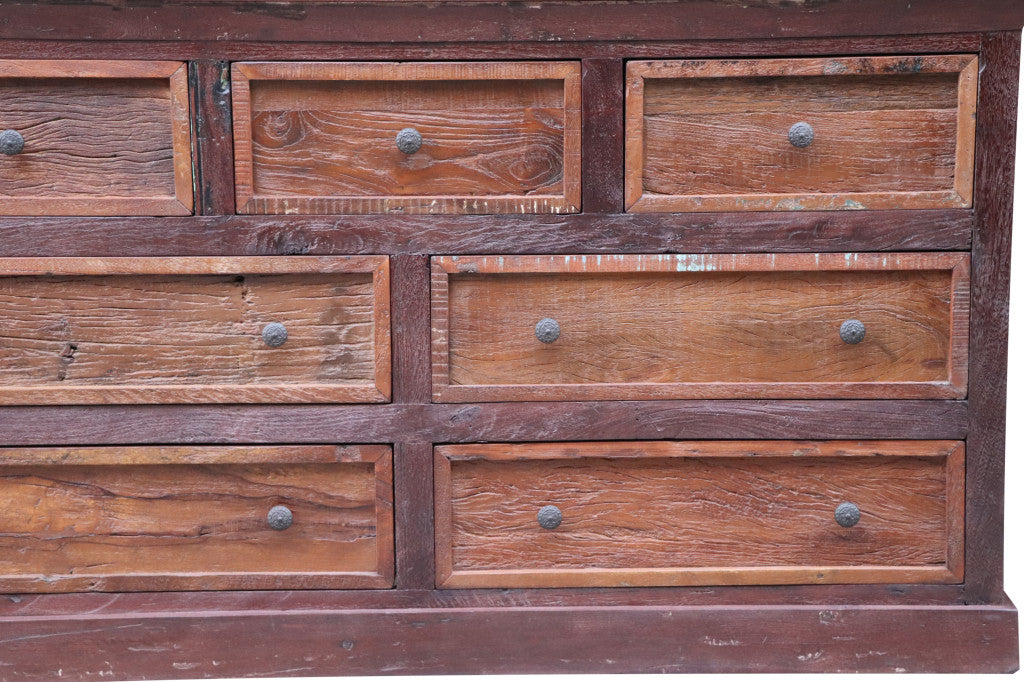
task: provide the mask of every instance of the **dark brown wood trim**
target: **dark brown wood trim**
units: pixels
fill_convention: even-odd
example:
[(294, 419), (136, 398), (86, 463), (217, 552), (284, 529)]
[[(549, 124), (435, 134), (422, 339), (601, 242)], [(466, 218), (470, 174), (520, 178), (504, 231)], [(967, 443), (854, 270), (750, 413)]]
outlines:
[(1007, 142), (1016, 139), (1016, 125), (1021, 33), (1017, 32), (987, 36), (983, 42), (978, 126), (975, 200), (978, 220), (972, 245), (971, 328), (968, 375), (969, 417), (967, 447), (967, 485), (965, 573), (969, 600), (984, 603), (997, 599), (1002, 590), (1003, 568), (1003, 519), (1009, 292), (1013, 208), (1014, 146)]
[(582, 107), (583, 129), (582, 169), (583, 183), (582, 210), (587, 213), (621, 213), (623, 209), (623, 149), (624, 66), (622, 59), (584, 59), (582, 63)]
[(395, 447), (396, 485), (395, 529), (397, 573), (396, 586), (400, 589), (429, 590), (434, 587), (433, 472), (433, 461), (432, 445), (428, 443), (399, 443)]
[(826, 4), (752, 0), (742, 3), (696, 0), (683, 3), (647, 2), (630, 3), (590, 2), (583, 13), (576, 2), (509, 3), (475, 3), (453, 2), (432, 6), (425, 3), (306, 2), (277, 6), (271, 3), (227, 2), (189, 2), (55, 4), (45, 3), (4, 6), (0, 12), (0, 39), (74, 40), (86, 35), (98, 40), (167, 40), (166, 26), (179, 26), (178, 40), (232, 40), (372, 42), (414, 42), (422, 40), (425, 25), (430, 27), (430, 39), (439, 42), (581, 42), (629, 38), (635, 40), (725, 40), (739, 37), (762, 39), (781, 35), (794, 38), (842, 35), (894, 35), (1019, 30), (1024, 21), (1024, 7), (1016, 0), (980, 0), (971, 4), (956, 0), (931, 0), (927, 3), (894, 6), (891, 0), (834, 0)]
[[(647, 42), (612, 42), (608, 41), (519, 43), (515, 46), (517, 58), (566, 59), (609, 58), (630, 59), (831, 55), (978, 52), (982, 36), (978, 33), (946, 33), (929, 35), (809, 38), (778, 37), (754, 40), (683, 41), (676, 39)], [(364, 43), (308, 42), (281, 43), (205, 40), (170, 41), (163, 35), (137, 48), (145, 59), (251, 61), (276, 59), (299, 60), (349, 60), (372, 59), (412, 60), (508, 58), (509, 45), (503, 42), (441, 43)], [(12, 40), (0, 40), (0, 58), (28, 59), (58, 56), (81, 59), (123, 59), (133, 55), (133, 46), (113, 39), (72, 43), (59, 40)]]
[(231, 108), (229, 66), (227, 61), (202, 60), (189, 63), (189, 82), (194, 120), (195, 169), (196, 185), (196, 215), (234, 214), (233, 155), (231, 129)]
[(723, 400), (685, 401), (544, 403), (498, 403), (451, 405), (318, 405), (146, 406), (0, 407), (0, 442), (7, 446), (196, 443), (422, 443), (566, 441), (571, 440), (753, 439), (964, 439), (967, 434), (967, 401), (797, 400), (769, 401)]
[(0, 218), (0, 257), (61, 256), (278, 255), (388, 254), (504, 254), (641, 253), (716, 253), (970, 250), (974, 212), (966, 209), (949, 210), (717, 214), (678, 214), (489, 216), (235, 216), (176, 218)]
[[(4, 661), (14, 665), (21, 679), (53, 680), (54, 669), (64, 678), (147, 679), (288, 675), (317, 676), (372, 674), (459, 674), (660, 672), (664, 673), (727, 672), (1012, 672), (1018, 667), (1016, 610), (1006, 602), (991, 606), (898, 606), (856, 605), (769, 606), (744, 610), (726, 606), (586, 607), (543, 609), (525, 607), (382, 610), (316, 608), (297, 612), (275, 606), (265, 610), (141, 613), (106, 618), (95, 614), (34, 618), (14, 617), (2, 619)], [(145, 651), (144, 655), (124, 655), (128, 651)]]
[(430, 335), (429, 257), (416, 255), (399, 255), (391, 258), (391, 274), (392, 342), (394, 349), (394, 387), (393, 400), (397, 403), (422, 403), (430, 401), (431, 387), (429, 347)]

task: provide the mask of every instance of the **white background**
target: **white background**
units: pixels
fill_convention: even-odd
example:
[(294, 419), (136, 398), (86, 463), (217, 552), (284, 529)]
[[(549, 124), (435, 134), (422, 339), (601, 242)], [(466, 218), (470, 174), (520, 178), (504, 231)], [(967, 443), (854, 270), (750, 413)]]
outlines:
[[(1009, 378), (1007, 420), (1005, 537), (1005, 591), (1020, 607), (1024, 608), (1024, 484), (1024, 87), (1020, 107), (1021, 124), (1018, 128), (1017, 141), (1018, 159), (1015, 187), (1015, 230), (1012, 259)], [(544, 675), (540, 676), (477, 676), (472, 678), (448, 676), (411, 677), (332, 678), (336, 680), (348, 679), (357, 682), (380, 682), (418, 679), (422, 682), (513, 682), (520, 678), (523, 682), (624, 682), (670, 682), (674, 680), (720, 682), (741, 676), (722, 675)], [(919, 675), (915, 677), (951, 682), (974, 677), (970, 675)], [(838, 675), (802, 675), (800, 681), (839, 679)], [(761, 675), (756, 679), (775, 680), (792, 680), (792, 675)], [(896, 675), (877, 675), (871, 680), (907, 679)], [(294, 681), (314, 678), (281, 678)]]

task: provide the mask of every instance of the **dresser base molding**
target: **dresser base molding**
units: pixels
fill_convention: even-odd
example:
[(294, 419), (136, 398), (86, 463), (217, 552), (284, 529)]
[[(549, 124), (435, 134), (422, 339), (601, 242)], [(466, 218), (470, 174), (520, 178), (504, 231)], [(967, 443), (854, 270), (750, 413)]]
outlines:
[(1006, 600), (994, 605), (835, 605), (619, 606), (344, 609), (247, 609), (208, 611), (185, 610), (147, 613), (11, 616), (1, 619), (3, 663), (15, 666), (21, 679), (84, 679), (129, 680), (248, 676), (337, 676), (383, 674), (646, 673), (910, 672), (915, 673), (1014, 672), (1018, 666), (1018, 618), (1015, 606)]

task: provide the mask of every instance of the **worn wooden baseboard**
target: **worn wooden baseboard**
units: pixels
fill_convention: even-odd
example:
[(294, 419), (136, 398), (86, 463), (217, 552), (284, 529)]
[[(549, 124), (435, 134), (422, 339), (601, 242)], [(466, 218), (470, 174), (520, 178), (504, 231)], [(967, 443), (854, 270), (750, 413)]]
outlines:
[(81, 679), (129, 680), (248, 676), (302, 676), (445, 673), (454, 674), (666, 672), (670, 673), (875, 672), (959, 673), (1012, 672), (1018, 668), (1018, 612), (1008, 600), (995, 605), (807, 605), (502, 607), (283, 610), (278, 608), (10, 616), (0, 619), (0, 661), (18, 671), (20, 680)]

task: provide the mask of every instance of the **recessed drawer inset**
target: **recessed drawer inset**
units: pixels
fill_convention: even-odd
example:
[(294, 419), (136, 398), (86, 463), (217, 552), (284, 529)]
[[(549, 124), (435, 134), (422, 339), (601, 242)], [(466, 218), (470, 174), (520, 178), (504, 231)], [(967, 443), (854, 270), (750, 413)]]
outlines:
[(151, 61), (74, 61), (0, 60), (0, 215), (190, 215), (193, 207), (192, 172), (187, 67), (181, 62)]
[(392, 451), (386, 446), (244, 446), (60, 448), (0, 448), (0, 592), (143, 591), (229, 589), (384, 588), (393, 585)]
[(966, 390), (970, 256), (954, 253), (929, 254), (809, 254), (530, 256), (440, 257), (433, 260), (432, 306), (434, 397), (443, 402), (526, 400), (634, 400), (691, 398), (962, 398)]
[(442, 587), (565, 587), (835, 583), (958, 582), (963, 572), (964, 444), (953, 441), (829, 442), (717, 441), (713, 442), (660, 442), (449, 445), (435, 448), (437, 586)]
[(385, 402), (390, 397), (390, 342), (388, 260), (385, 256), (338, 257), (295, 257), (125, 258), (82, 258), (0, 259), (0, 404)]
[(975, 55), (703, 61), (638, 61), (627, 64), (626, 127), (626, 203), (630, 211), (723, 211), (949, 208), (972, 206), (978, 61)]
[(566, 213), (580, 210), (580, 64), (572, 62), (418, 63), (256, 63), (234, 64), (232, 71), (238, 212), (301, 214), (353, 213)]

